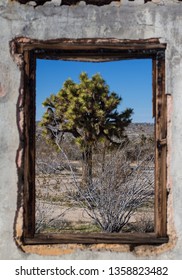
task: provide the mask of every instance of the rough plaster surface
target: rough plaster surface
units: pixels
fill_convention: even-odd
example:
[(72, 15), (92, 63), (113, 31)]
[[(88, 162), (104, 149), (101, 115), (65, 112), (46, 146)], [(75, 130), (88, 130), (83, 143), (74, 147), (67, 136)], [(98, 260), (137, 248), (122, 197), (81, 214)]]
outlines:
[[(181, 221), (182, 211), (182, 174), (181, 170), (182, 150), (182, 110), (182, 96), (181, 92), (182, 86), (182, 4), (178, 1), (153, 1), (143, 5), (141, 1), (120, 1), (119, 5), (112, 4), (100, 7), (81, 3), (75, 6), (56, 6), (52, 3), (48, 5), (35, 7), (30, 4), (22, 5), (17, 2), (6, 0), (1, 0), (0, 5), (0, 108), (0, 223), (0, 259), (100, 259), (135, 259), (139, 258), (154, 259), (182, 259), (182, 225)], [(36, 253), (33, 247), (27, 249), (27, 253), (23, 253), (16, 245), (13, 238), (14, 224), (17, 200), (17, 176), (16, 157), (19, 144), (19, 136), (16, 117), (17, 113), (16, 105), (18, 101), (20, 82), (20, 71), (10, 54), (9, 42), (18, 36), (42, 40), (62, 38), (105, 38), (128, 39), (137, 39), (160, 38), (161, 42), (167, 43), (166, 62), (166, 93), (173, 95), (168, 100), (168, 142), (169, 146), (168, 163), (168, 187), (169, 191), (168, 208), (168, 231), (170, 238), (169, 244), (157, 247), (147, 246), (141, 246), (137, 248), (133, 252), (129, 252), (127, 246), (117, 247), (106, 247), (101, 245), (89, 247), (76, 246), (55, 247), (54, 256), (50, 256), (52, 251), (43, 248)]]

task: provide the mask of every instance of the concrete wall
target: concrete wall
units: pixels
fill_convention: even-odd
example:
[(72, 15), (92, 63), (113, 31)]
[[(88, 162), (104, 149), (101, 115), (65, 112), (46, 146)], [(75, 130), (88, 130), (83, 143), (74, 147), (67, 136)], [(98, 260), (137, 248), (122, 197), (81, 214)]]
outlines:
[[(74, 6), (57, 6), (58, 1), (53, 1), (42, 6), (35, 7), (34, 2), (24, 5), (14, 1), (0, 0), (0, 7), (0, 214), (0, 259), (7, 259), (101, 259), (135, 259), (139, 258), (152, 259), (182, 259), (182, 187), (182, 173), (181, 169), (182, 151), (182, 72), (182, 2), (173, 0), (154, 0), (145, 4), (140, 0), (130, 1), (124, 0), (100, 7), (86, 4), (82, 2)], [(54, 253), (43, 247), (36, 250), (29, 248), (25, 254), (16, 245), (14, 241), (14, 226), (17, 198), (17, 168), (15, 162), (16, 154), (19, 143), (19, 138), (16, 120), (16, 106), (19, 93), (20, 79), (20, 71), (10, 55), (9, 41), (20, 36), (43, 40), (61, 38), (105, 38), (128, 39), (138, 39), (159, 38), (161, 42), (167, 43), (166, 62), (166, 93), (171, 94), (168, 100), (168, 143), (169, 147), (168, 160), (168, 186), (169, 191), (168, 204), (168, 233), (170, 238), (169, 243), (158, 247), (152, 246), (139, 246), (133, 252), (129, 252), (129, 246), (116, 246), (106, 247), (102, 245), (87, 247), (70, 245), (64, 246), (54, 246)]]

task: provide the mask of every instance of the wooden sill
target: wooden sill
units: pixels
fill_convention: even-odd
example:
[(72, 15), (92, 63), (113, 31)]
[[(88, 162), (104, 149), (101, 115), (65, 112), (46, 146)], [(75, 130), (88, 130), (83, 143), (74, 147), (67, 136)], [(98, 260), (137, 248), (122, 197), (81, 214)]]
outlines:
[(90, 234), (51, 234), (47, 235), (43, 234), (35, 234), (34, 237), (30, 238), (25, 237), (23, 241), (23, 243), (29, 245), (52, 244), (70, 244), (68, 243), (77, 244), (96, 244), (100, 243), (109, 244), (126, 244), (145, 245), (143, 244), (152, 245), (158, 245), (169, 242), (168, 241), (168, 237), (166, 236), (162, 237), (158, 237), (155, 233), (124, 233), (120, 234), (114, 233), (110, 234), (106, 233), (102, 234), (92, 234), (88, 233)]

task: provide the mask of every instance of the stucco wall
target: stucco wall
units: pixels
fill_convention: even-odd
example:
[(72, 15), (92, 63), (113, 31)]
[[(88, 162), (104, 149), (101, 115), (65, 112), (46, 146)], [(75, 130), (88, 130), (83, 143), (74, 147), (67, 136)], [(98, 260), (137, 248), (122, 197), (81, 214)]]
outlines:
[[(148, 258), (157, 259), (182, 259), (182, 224), (181, 220), (182, 210), (182, 174), (181, 170), (182, 150), (182, 93), (182, 11), (182, 3), (178, 1), (164, 1), (156, 0), (145, 4), (141, 0), (129, 1), (125, 0), (100, 7), (87, 5), (83, 2), (75, 6), (58, 6), (53, 3), (47, 3), (42, 6), (35, 7), (33, 1), (26, 5), (22, 5), (15, 1), (1, 0), (0, 5), (0, 214), (0, 259), (49, 259), (127, 259)], [(168, 200), (168, 233), (170, 238), (169, 243), (158, 247), (150, 246), (139, 246), (133, 252), (129, 252), (128, 247), (124, 246), (106, 247), (101, 245), (91, 248), (69, 246), (55, 247), (55, 256), (50, 256), (48, 251), (39, 248), (39, 254), (33, 254), (30, 248), (27, 253), (22, 252), (16, 245), (14, 241), (14, 227), (17, 199), (17, 176), (16, 157), (19, 140), (18, 130), (16, 121), (17, 111), (16, 106), (19, 93), (20, 81), (20, 71), (10, 53), (9, 42), (16, 37), (27, 37), (42, 40), (62, 38), (105, 38), (128, 39), (139, 39), (158, 38), (167, 44), (166, 59), (166, 93), (170, 94), (168, 98), (168, 186), (169, 193)], [(41, 254), (49, 254), (44, 256)]]

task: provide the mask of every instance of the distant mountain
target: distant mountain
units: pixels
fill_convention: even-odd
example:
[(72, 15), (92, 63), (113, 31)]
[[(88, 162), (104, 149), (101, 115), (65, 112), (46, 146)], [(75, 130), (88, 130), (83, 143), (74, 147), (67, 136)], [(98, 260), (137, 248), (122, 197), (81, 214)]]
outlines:
[(126, 133), (130, 139), (140, 137), (143, 135), (148, 138), (149, 137), (153, 137), (154, 135), (154, 124), (152, 123), (131, 123), (126, 129)]
[[(154, 124), (152, 123), (131, 123), (126, 129), (126, 133), (129, 137), (130, 138), (139, 136), (143, 135), (147, 137), (153, 137), (154, 133)], [(40, 134), (42, 130), (42, 127), (39, 126), (39, 121), (36, 121), (36, 130), (38, 134)]]

